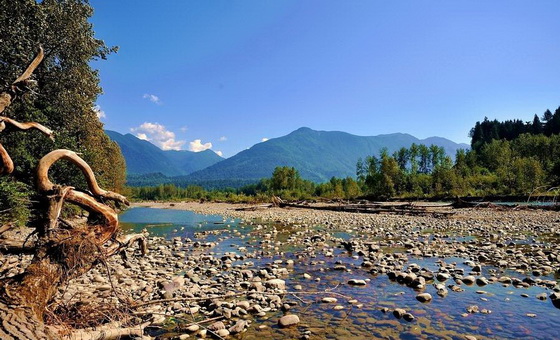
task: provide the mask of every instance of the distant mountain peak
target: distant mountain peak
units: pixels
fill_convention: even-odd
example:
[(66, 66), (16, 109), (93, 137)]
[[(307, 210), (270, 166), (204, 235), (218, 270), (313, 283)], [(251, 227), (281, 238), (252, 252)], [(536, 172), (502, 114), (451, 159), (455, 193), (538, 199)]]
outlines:
[(187, 175), (193, 172), (200, 170), (223, 160), (224, 159), (211, 150), (206, 150), (198, 153), (186, 150), (170, 150), (164, 151), (148, 141), (140, 139), (132, 134), (128, 133), (124, 135), (114, 131), (106, 130), (106, 134), (119, 145), (126, 161), (128, 173), (139, 175), (153, 173), (160, 173), (166, 176), (176, 176)]
[(444, 148), (447, 154), (453, 157), (457, 149), (466, 147), (444, 138), (438, 137), (433, 139), (421, 140), (409, 134), (403, 133), (397, 133), (374, 136), (359, 136), (339, 131), (317, 131), (307, 127), (301, 127), (285, 136), (272, 139), (273, 143), (259, 143), (221, 162), (187, 176), (191, 181), (206, 181), (236, 179), (243, 180), (256, 180), (270, 176), (276, 166), (292, 166), (298, 169), (303, 178), (318, 182), (328, 181), (332, 176), (339, 177), (355, 176), (355, 168), (357, 160), (372, 155), (378, 155), (381, 148), (387, 148), (391, 153), (403, 147), (409, 147), (413, 144), (435, 144)]

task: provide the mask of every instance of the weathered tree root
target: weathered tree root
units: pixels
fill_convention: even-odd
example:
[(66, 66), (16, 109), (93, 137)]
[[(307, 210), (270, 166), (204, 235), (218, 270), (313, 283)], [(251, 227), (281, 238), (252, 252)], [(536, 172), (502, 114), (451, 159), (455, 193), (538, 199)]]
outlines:
[(126, 337), (139, 337), (143, 336), (144, 329), (149, 323), (133, 327), (121, 328), (117, 328), (85, 330), (79, 330), (72, 333), (67, 339), (72, 340), (113, 340), (120, 339)]
[(18, 95), (20, 95), (26, 91), (30, 82), (30, 78), (32, 74), (44, 58), (44, 51), (42, 47), (39, 47), (39, 52), (23, 73), (12, 83), (7, 91), (0, 94), (0, 113), (2, 113), (12, 102)]
[[(59, 337), (49, 333), (41, 321), (48, 303), (55, 295), (59, 286), (71, 279), (86, 273), (95, 265), (107, 257), (123, 250), (134, 242), (139, 242), (143, 251), (147, 250), (144, 235), (130, 235), (119, 238), (115, 237), (118, 230), (118, 219), (115, 211), (92, 196), (69, 187), (56, 186), (48, 177), (49, 168), (58, 160), (65, 159), (78, 166), (85, 176), (90, 190), (99, 199), (110, 199), (128, 204), (124, 196), (99, 188), (92, 170), (87, 163), (76, 154), (67, 150), (55, 150), (41, 159), (37, 169), (37, 185), (39, 192), (49, 196), (48, 220), (37, 241), (34, 258), (23, 274), (0, 281), (0, 315), (5, 320), (14, 320), (40, 325), (32, 327), (25, 323), (24, 329), (32, 334), (38, 334), (47, 338)], [(91, 213), (104, 217), (105, 221), (100, 225), (69, 228), (59, 228), (59, 218), (64, 201), (77, 204)], [(11, 327), (0, 326), (0, 338), (17, 338), (15, 324), (6, 323)], [(13, 317), (8, 311), (12, 306), (19, 306), (13, 313), (19, 313)], [(111, 240), (109, 246), (104, 245)], [(98, 337), (104, 334), (97, 333)]]
[(21, 123), (17, 121), (10, 118), (4, 116), (0, 116), (0, 132), (5, 128), (5, 124), (2, 123), (8, 123), (21, 130), (26, 130), (34, 128), (40, 131), (46, 135), (54, 141), (53, 132), (53, 131), (47, 128), (42, 125), (35, 122), (31, 122)]
[[(104, 203), (105, 199), (128, 204), (127, 199), (122, 195), (100, 188), (89, 165), (75, 153), (67, 150), (55, 150), (43, 157), (38, 164), (37, 173), (37, 189), (48, 198), (47, 211), (47, 221), (37, 229), (37, 240), (32, 242), (10, 243), (10, 240), (0, 240), (0, 246), (15, 251), (33, 250), (34, 256), (30, 264), (21, 275), (0, 279), (0, 339), (59, 339), (63, 337), (56, 328), (46, 326), (42, 320), (48, 303), (52, 300), (61, 285), (85, 273), (108, 256), (124, 252), (125, 248), (137, 241), (143, 253), (147, 253), (147, 245), (144, 235), (130, 235), (117, 237), (118, 227), (117, 213)], [(55, 185), (48, 177), (49, 168), (60, 159), (68, 160), (79, 168), (85, 176), (91, 194), (76, 190), (72, 187)], [(29, 78), (43, 58), (43, 49), (38, 54), (21, 76), (12, 83), (8, 90), (0, 94), (0, 114), (10, 105), (14, 99), (26, 92), (32, 82)], [(103, 217), (101, 224), (80, 226), (64, 223), (59, 226), (61, 211), (65, 202), (76, 204), (94, 215)], [(81, 331), (70, 334), (69, 339), (114, 339), (126, 336), (142, 336), (144, 326), (127, 328)], [(35, 122), (21, 123), (7, 117), (0, 116), (0, 132), (9, 124), (20, 130), (36, 129), (53, 139), (53, 131)], [(5, 148), (0, 143), (0, 174), (10, 174), (14, 169), (14, 164)], [(2, 265), (2, 271), (11, 269), (10, 263), (6, 262)]]
[[(39, 52), (23, 73), (14, 81), (6, 91), (0, 94), (0, 113), (2, 113), (12, 102), (17, 96), (23, 94), (28, 88), (31, 75), (41, 62), (44, 56), (44, 52), (42, 47), (39, 47)], [(13, 125), (17, 128), (23, 130), (34, 128), (39, 130), (47, 135), (52, 139), (53, 138), (53, 134), (51, 130), (35, 122), (27, 123), (20, 123), (7, 117), (0, 116), (0, 131), (1, 133), (6, 127), (5, 123)], [(0, 143), (0, 175), (13, 173), (14, 168), (14, 164), (4, 147)]]
[(8, 153), (1, 143), (0, 144), (0, 175), (5, 174), (9, 174), (13, 172), (14, 170), (14, 164)]
[(69, 161), (76, 165), (83, 173), (87, 181), (89, 190), (92, 192), (93, 196), (108, 199), (126, 204), (128, 205), (128, 200), (120, 194), (104, 190), (99, 187), (94, 174), (90, 166), (74, 152), (68, 150), (61, 149), (55, 150), (46, 155), (40, 160), (37, 171), (37, 184), (39, 191), (46, 192), (53, 190), (56, 186), (48, 179), (48, 172), (51, 166), (60, 159), (64, 159)]
[[(0, 116), (0, 133), (5, 129), (7, 123), (21, 130), (36, 129), (40, 131), (46, 135), (54, 141), (53, 132), (49, 129), (38, 123), (32, 122), (21, 123), (7, 117)], [(9, 174), (13, 172), (14, 168), (14, 164), (11, 158), (5, 148), (4, 148), (0, 142), (0, 174)]]

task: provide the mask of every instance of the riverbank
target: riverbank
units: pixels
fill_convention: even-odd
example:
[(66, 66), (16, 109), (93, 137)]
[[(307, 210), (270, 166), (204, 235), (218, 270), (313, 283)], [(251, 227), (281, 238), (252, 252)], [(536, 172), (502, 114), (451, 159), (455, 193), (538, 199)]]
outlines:
[(84, 312), (97, 309), (99, 317), (123, 326), (150, 324), (145, 334), (174, 336), (183, 339), (210, 336), (249, 339), (269, 338), (273, 339), (404, 338), (480, 339), (491, 338), (549, 338), (555, 336), (554, 328), (559, 316), (560, 213), (545, 211), (499, 211), (488, 209), (460, 209), (452, 216), (443, 217), (364, 214), (284, 208), (272, 208), (253, 211), (237, 211), (238, 205), (214, 203), (149, 203), (133, 204), (137, 207), (194, 211), (198, 213), (224, 216), (217, 229), (209, 230), (200, 227), (193, 238), (182, 237), (180, 228), (174, 229), (168, 237), (150, 237), (150, 253), (142, 258), (136, 250), (128, 250), (128, 262), (114, 258), (74, 281), (59, 294), (55, 306), (74, 306), (77, 301)]

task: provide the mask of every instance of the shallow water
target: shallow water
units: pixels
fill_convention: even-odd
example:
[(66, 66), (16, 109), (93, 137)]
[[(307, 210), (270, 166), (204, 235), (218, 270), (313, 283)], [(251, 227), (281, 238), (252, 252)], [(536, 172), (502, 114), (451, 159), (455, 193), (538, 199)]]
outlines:
[[(464, 292), (451, 292), (444, 298), (438, 296), (435, 287), (429, 282), (423, 292), (431, 293), (433, 300), (429, 303), (421, 303), (415, 299), (417, 291), (391, 280), (385, 274), (373, 275), (360, 267), (362, 258), (354, 259), (353, 254), (341, 249), (335, 249), (333, 257), (318, 256), (311, 258), (305, 255), (304, 249), (286, 245), (283, 255), (251, 260), (256, 268), (274, 265), (272, 261), (292, 259), (295, 264), (289, 278), (286, 278), (287, 290), (294, 291), (294, 286), (299, 284), (303, 287), (302, 292), (322, 292), (317, 294), (286, 295), (285, 300), (294, 302), (291, 312), (300, 316), (301, 322), (296, 328), (280, 329), (276, 324), (282, 312), (270, 313), (263, 319), (256, 319), (248, 331), (236, 337), (243, 339), (275, 339), (298, 338), (305, 332), (313, 339), (464, 339), (464, 335), (473, 335), (480, 339), (559, 339), (558, 322), (560, 318), (560, 309), (555, 308), (549, 300), (539, 301), (535, 295), (545, 292), (548, 296), (551, 291), (541, 287), (520, 288), (504, 287), (498, 283), (479, 287), (462, 285)], [(170, 238), (179, 236), (195, 239), (196, 233), (211, 230), (223, 230), (228, 232), (229, 237), (224, 239), (217, 235), (209, 235), (203, 240), (222, 243), (211, 249), (217, 256), (241, 246), (258, 249), (260, 237), (252, 235), (253, 228), (242, 224), (239, 220), (228, 219), (218, 215), (201, 215), (189, 211), (143, 208), (133, 208), (121, 215), (121, 223), (124, 229), (137, 232), (145, 228), (153, 235)], [(409, 260), (403, 269), (412, 263), (436, 272), (439, 267), (438, 258), (415, 258), (409, 255)], [(391, 312), (395, 308), (404, 308), (415, 316), (415, 320), (411, 322), (396, 319)], [(484, 266), (482, 275), (491, 277), (490, 269), (511, 277), (525, 278), (525, 274)], [(286, 242), (298, 228), (284, 227), (278, 229), (277, 241)], [(331, 295), (338, 299), (337, 303), (329, 304), (319, 302), (328, 290), (347, 296)], [(454, 262), (467, 273), (471, 271), (462, 258), (444, 258), (445, 263)], [(359, 236), (342, 230), (331, 232), (334, 238), (347, 239)], [(467, 308), (473, 305), (488, 310), (488, 314), (466, 314)], [(346, 284), (349, 279), (364, 279), (370, 281), (363, 288)], [(334, 270), (336, 264), (345, 266), (347, 270)], [(349, 299), (358, 299), (358, 304), (347, 303)], [(333, 310), (335, 305), (343, 305), (343, 310)], [(449, 241), (464, 241), (458, 237), (452, 237)], [(311, 275), (311, 279), (304, 279), (303, 273)], [(261, 330), (257, 329), (259, 325), (269, 326)], [(383, 307), (390, 309), (387, 313), (382, 312)], [(541, 279), (555, 279), (548, 275)], [(451, 279), (444, 284), (455, 284)]]

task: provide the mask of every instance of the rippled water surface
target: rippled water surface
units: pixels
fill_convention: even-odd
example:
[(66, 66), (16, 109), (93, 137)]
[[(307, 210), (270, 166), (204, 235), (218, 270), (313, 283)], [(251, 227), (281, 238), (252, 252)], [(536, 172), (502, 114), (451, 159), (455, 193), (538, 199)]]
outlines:
[[(282, 255), (250, 259), (256, 268), (274, 265), (286, 266), (278, 261), (294, 260), (294, 265), (286, 282), (288, 291), (296, 292), (294, 286), (301, 285), (304, 293), (296, 295), (289, 294), (284, 297), (286, 302), (294, 302), (291, 312), (300, 316), (301, 322), (296, 328), (280, 329), (275, 325), (282, 312), (273, 312), (261, 319), (255, 319), (252, 328), (236, 337), (243, 339), (274, 339), (297, 338), (306, 333), (313, 339), (464, 339), (466, 335), (472, 335), (479, 339), (560, 339), (560, 309), (554, 307), (550, 300), (541, 301), (535, 297), (542, 292), (548, 295), (552, 292), (542, 287), (516, 288), (496, 283), (481, 287), (461, 285), (462, 292), (450, 292), (446, 297), (439, 297), (432, 281), (427, 283), (424, 292), (432, 294), (433, 300), (426, 304), (416, 300), (417, 291), (391, 280), (384, 274), (372, 275), (360, 266), (362, 259), (340, 248), (335, 249), (332, 258), (319, 255), (308, 257), (303, 247), (286, 246)], [(143, 208), (133, 208), (121, 215), (122, 228), (137, 231), (145, 228), (153, 235), (172, 237), (187, 237), (196, 241), (196, 233), (208, 230), (222, 230), (227, 237), (216, 235), (205, 237), (203, 241), (222, 242), (219, 246), (209, 249), (219, 255), (242, 246), (252, 250), (259, 249), (262, 238), (253, 234), (253, 227), (242, 225), (239, 221), (216, 215), (202, 215), (187, 211)], [(409, 255), (409, 260), (403, 269), (413, 263), (436, 273), (439, 268), (438, 258), (415, 258)], [(390, 312), (395, 308), (403, 308), (416, 317), (412, 322), (396, 319)], [(483, 276), (492, 276), (488, 269), (496, 270), (498, 274), (512, 277), (525, 278), (525, 274), (484, 266)], [(306, 294), (305, 292), (324, 292), (330, 290), (336, 293), (337, 303), (320, 303), (325, 294)], [(294, 234), (296, 228), (278, 228), (277, 240), (286, 241)], [(455, 263), (468, 274), (470, 270), (462, 258), (444, 258), (445, 263)], [(333, 232), (333, 237), (344, 240), (360, 236), (344, 230)], [(366, 286), (360, 287), (347, 285), (349, 279), (363, 279), (368, 281)], [(475, 305), (488, 313), (467, 314), (467, 307)], [(311, 279), (305, 279), (303, 273), (311, 275)], [(540, 279), (559, 279), (548, 276)], [(335, 310), (336, 305), (342, 306), (341, 310)], [(455, 284), (451, 279), (445, 285)], [(466, 241), (460, 237), (454, 241)], [(260, 325), (269, 326), (259, 330)], [(349, 303), (354, 298), (357, 302)]]

